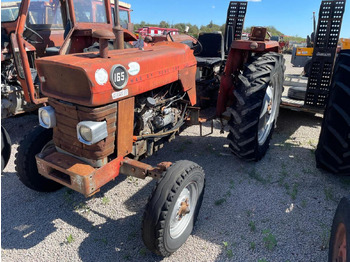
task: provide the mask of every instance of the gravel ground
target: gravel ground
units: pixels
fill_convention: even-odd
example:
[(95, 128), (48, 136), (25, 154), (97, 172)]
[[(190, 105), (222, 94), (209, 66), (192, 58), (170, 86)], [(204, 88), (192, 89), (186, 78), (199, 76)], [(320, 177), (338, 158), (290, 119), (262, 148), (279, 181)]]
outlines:
[[(54, 193), (39, 193), (26, 188), (17, 178), (14, 165), (14, 160), (19, 141), (37, 124), (37, 116), (27, 115), (4, 120), (1, 122), (9, 132), (13, 143), (11, 160), (1, 176), (1, 249), (2, 261), (177, 261), (318, 261), (327, 261), (328, 242), (332, 220), (337, 204), (341, 197), (349, 193), (350, 185), (349, 180), (337, 177), (316, 168), (314, 151), (317, 144), (322, 120), (321, 116), (285, 110), (281, 110), (277, 128), (272, 139), (269, 151), (263, 160), (257, 163), (246, 163), (233, 156), (229, 151), (226, 139), (227, 133), (220, 134), (220, 126), (215, 122), (214, 133), (200, 138), (198, 126), (189, 127), (173, 142), (167, 145), (155, 155), (145, 160), (148, 164), (156, 164), (162, 161), (192, 160), (204, 168), (206, 175), (206, 190), (203, 203), (194, 232), (180, 249), (169, 258), (161, 258), (148, 251), (142, 243), (140, 226), (144, 207), (155, 182), (150, 179), (142, 180), (122, 176), (103, 187), (101, 191), (91, 198), (85, 198), (80, 194), (64, 188)], [(210, 132), (210, 123), (204, 125), (204, 135)]]

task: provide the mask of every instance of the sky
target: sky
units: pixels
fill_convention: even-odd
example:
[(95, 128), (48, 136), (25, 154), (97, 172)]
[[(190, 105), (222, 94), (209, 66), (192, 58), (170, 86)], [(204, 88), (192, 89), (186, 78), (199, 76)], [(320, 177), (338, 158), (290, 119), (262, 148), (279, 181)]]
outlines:
[[(140, 0), (122, 0), (131, 4), (133, 11), (131, 17), (133, 23), (139, 23), (143, 21), (156, 24), (163, 20), (170, 24), (183, 23), (188, 23), (195, 24), (199, 26), (209, 24), (211, 20), (216, 24), (221, 25), (225, 23), (229, 1), (221, 0)], [(311, 34), (313, 27), (312, 16), (315, 11), (317, 19), (321, 0), (289, 0), (285, 1), (279, 0), (249, 0), (244, 27), (257, 26), (273, 26), (278, 30), (287, 35), (305, 37)], [(345, 10), (340, 37), (346, 38), (350, 38), (350, 0), (347, 0)]]

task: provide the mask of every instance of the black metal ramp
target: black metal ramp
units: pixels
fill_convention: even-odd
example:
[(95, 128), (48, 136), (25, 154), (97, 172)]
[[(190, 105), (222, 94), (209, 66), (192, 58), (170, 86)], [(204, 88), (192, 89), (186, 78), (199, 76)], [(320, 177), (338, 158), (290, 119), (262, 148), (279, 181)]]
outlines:
[(343, 16), (345, 9), (345, 4), (346, 0), (330, 0), (326, 1), (322, 1), (319, 14), (318, 23), (314, 45), (313, 57), (312, 58), (310, 75), (308, 81), (305, 99), (305, 106), (308, 107), (325, 108), (329, 96), (334, 64), (336, 55), (336, 51), (340, 33)]
[(247, 9), (247, 1), (231, 1), (228, 8), (226, 24), (225, 33), (225, 54), (227, 54), (230, 49), (232, 41), (241, 39), (244, 23), (246, 13)]

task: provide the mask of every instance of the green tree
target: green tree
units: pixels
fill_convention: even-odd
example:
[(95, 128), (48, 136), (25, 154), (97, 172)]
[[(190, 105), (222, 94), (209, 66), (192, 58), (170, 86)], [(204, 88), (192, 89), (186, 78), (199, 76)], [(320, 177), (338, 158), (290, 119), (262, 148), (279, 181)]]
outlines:
[(165, 21), (161, 21), (159, 25), (159, 27), (164, 28), (169, 28), (170, 27), (168, 23)]

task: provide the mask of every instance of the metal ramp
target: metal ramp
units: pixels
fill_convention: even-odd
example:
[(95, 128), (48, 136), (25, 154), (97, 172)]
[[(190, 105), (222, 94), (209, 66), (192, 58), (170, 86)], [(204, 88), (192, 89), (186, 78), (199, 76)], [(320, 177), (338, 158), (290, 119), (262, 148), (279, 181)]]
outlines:
[(241, 39), (244, 23), (247, 7), (248, 2), (246, 1), (231, 1), (228, 8), (226, 24), (225, 33), (225, 54), (227, 54), (230, 49), (232, 41)]
[(310, 75), (308, 81), (304, 105), (306, 107), (311, 107), (320, 109), (324, 109), (327, 103), (330, 90), (334, 64), (336, 55), (336, 51), (340, 33), (343, 16), (345, 9), (345, 4), (346, 0), (330, 0), (326, 1), (322, 1), (319, 14), (318, 23), (314, 45), (313, 57), (312, 58)]

